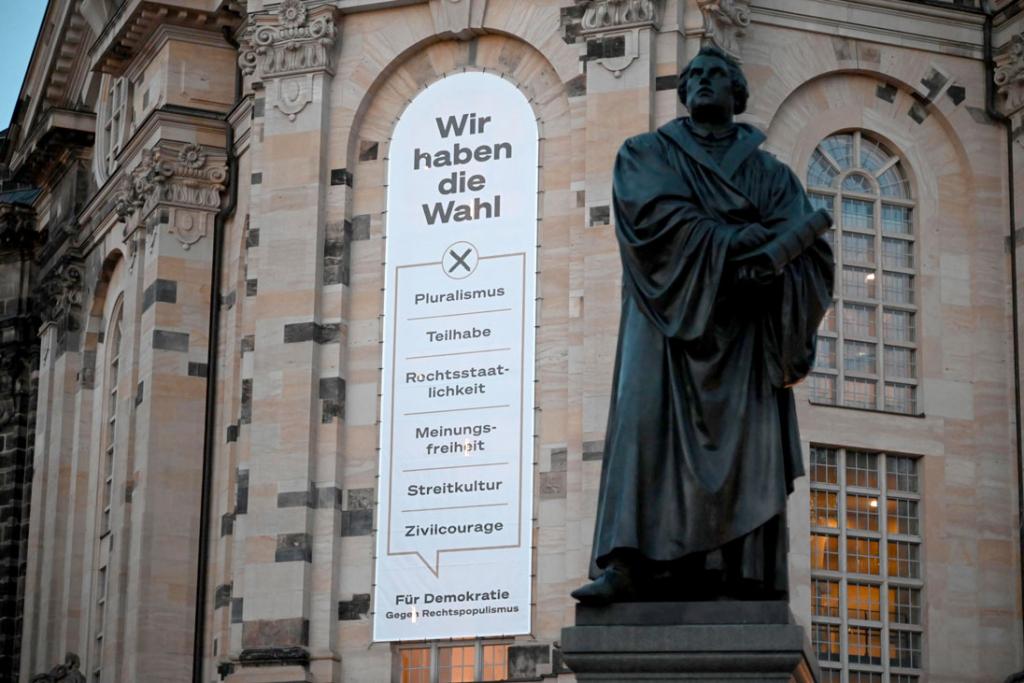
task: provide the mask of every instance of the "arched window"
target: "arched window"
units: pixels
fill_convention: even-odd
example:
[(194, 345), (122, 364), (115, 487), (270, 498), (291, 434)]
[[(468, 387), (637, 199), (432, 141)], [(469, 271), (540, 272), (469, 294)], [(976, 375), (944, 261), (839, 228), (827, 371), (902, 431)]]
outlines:
[(836, 257), (836, 299), (820, 328), (816, 366), (809, 379), (811, 402), (910, 414), (918, 413), (916, 271), (913, 222), (915, 206), (900, 157), (866, 133), (855, 131), (832, 135), (821, 142), (812, 155), (807, 174), (807, 185), (813, 205), (830, 210), (837, 221), (828, 236)]
[(103, 413), (99, 481), (100, 486), (97, 531), (95, 606), (93, 632), (95, 654), (91, 661), (94, 679), (99, 679), (103, 661), (103, 641), (107, 618), (107, 605), (110, 555), (112, 542), (111, 525), (111, 510), (114, 498), (115, 452), (118, 443), (117, 410), (123, 331), (123, 299), (119, 299), (114, 305), (110, 324), (105, 335), (103, 389)]

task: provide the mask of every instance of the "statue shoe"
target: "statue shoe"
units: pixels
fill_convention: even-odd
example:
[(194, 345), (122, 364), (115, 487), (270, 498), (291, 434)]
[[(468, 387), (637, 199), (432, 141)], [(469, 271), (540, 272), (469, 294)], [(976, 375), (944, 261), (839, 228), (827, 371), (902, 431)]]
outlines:
[(638, 590), (628, 570), (614, 566), (608, 568), (599, 578), (587, 584), (572, 592), (571, 596), (584, 605), (591, 606), (602, 606), (617, 602), (627, 602), (637, 600)]

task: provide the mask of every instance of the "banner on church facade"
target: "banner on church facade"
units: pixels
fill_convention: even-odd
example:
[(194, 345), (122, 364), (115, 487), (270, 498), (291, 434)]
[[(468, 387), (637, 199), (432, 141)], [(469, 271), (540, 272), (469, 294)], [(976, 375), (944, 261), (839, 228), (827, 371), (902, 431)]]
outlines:
[(418, 94), (399, 119), (389, 149), (377, 540), (374, 604), (374, 641), (385, 641), (521, 634), (530, 632), (537, 209), (539, 132), (535, 114), (521, 91), (494, 73), (467, 72), (445, 77)]

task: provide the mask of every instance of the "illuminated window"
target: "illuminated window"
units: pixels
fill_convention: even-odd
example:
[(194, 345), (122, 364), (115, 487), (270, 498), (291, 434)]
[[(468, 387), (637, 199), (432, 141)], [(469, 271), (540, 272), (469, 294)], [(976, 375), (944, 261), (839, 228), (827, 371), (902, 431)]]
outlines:
[(823, 680), (841, 683), (884, 682), (918, 683), (922, 666), (922, 582), (919, 459), (866, 451), (813, 446), (810, 455), (810, 478), (812, 642), (823, 670)]
[(464, 683), (480, 681), (505, 681), (508, 677), (507, 659), (509, 644), (477, 640), (441, 644), (431, 643), (415, 647), (401, 648), (400, 653), (402, 666), (401, 683)]
[(814, 371), (808, 381), (811, 402), (911, 414), (918, 413), (916, 314), (916, 262), (913, 223), (914, 204), (900, 158), (866, 134), (856, 131), (833, 135), (821, 142), (813, 153), (806, 177), (812, 206), (832, 211), (836, 224), (827, 237), (835, 252), (837, 270), (835, 303), (819, 329), (818, 351)]

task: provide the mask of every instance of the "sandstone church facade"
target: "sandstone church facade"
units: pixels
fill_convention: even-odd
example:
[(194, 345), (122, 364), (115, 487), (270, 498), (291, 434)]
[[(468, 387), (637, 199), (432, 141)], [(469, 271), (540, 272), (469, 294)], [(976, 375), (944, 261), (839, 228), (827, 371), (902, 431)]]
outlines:
[[(1014, 0), (68, 0), (50, 0), (3, 149), (4, 179), (0, 191), (0, 554), (0, 681), (27, 681), (64, 663), (91, 683), (143, 681), (370, 681), (573, 680), (558, 656), (559, 632), (574, 619), (570, 591), (586, 579), (617, 331), (620, 269), (610, 207), (612, 164), (621, 141), (680, 117), (676, 75), (704, 43), (715, 43), (741, 60), (753, 92), (744, 120), (767, 133), (765, 148), (790, 165), (835, 219), (836, 302), (821, 328), (815, 372), (796, 390), (808, 476), (799, 480), (789, 508), (791, 604), (830, 683), (991, 683), (1023, 670), (1020, 517), (1020, 227), (1024, 225), (1024, 10)], [(396, 122), (419, 93), (454, 73), (490, 73), (514, 85), (533, 109), (539, 130), (533, 466), (529, 635), (374, 643), (375, 574), (390, 150)]]

